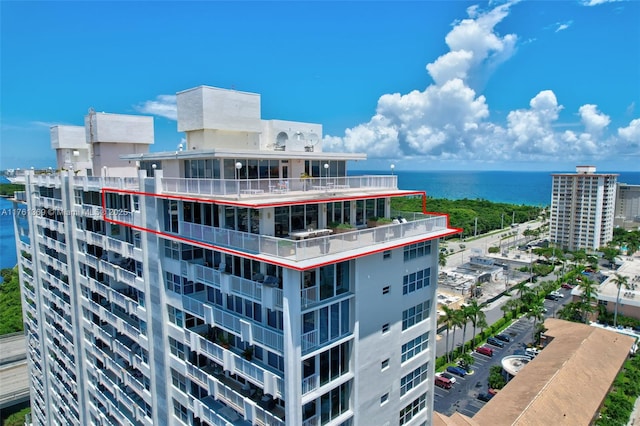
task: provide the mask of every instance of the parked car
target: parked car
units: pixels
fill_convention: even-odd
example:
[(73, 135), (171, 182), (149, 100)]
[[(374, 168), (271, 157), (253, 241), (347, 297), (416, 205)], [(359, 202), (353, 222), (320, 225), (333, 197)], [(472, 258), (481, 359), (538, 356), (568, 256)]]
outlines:
[(501, 348), (505, 347), (504, 346), (504, 343), (496, 338), (494, 337), (490, 337), (487, 339), (487, 343), (494, 346)]
[(482, 401), (487, 402), (491, 399), (494, 395), (490, 393), (480, 393), (482, 394), (478, 394), (477, 398)]
[(436, 376), (434, 382), (436, 386), (446, 389), (451, 389), (452, 385), (452, 382), (448, 379), (440, 376)]
[(533, 359), (533, 356), (529, 354), (523, 350), (516, 350), (515, 352), (514, 350), (514, 355), (521, 356), (529, 359)]
[(465, 370), (462, 368), (454, 366), (450, 366), (445, 370), (448, 372), (457, 375), (461, 377), (465, 377), (467, 374), (466, 370)]
[(566, 289), (572, 289), (574, 288), (571, 284), (567, 283), (563, 283), (561, 286), (561, 288)]
[(555, 294), (552, 293), (545, 295), (545, 299), (549, 300), (556, 301), (562, 298), (562, 296)]
[(452, 385), (456, 383), (456, 377), (451, 374), (447, 372), (439, 372), (441, 373), (436, 373), (436, 376), (439, 376), (447, 379), (451, 381)]
[(501, 341), (506, 342), (510, 342), (511, 340), (511, 339), (508, 335), (504, 334), (499, 334), (495, 336), (495, 338)]
[(536, 348), (526, 348), (525, 351), (525, 353), (531, 357), (534, 357), (538, 355), (540, 351)]
[(493, 355), (493, 349), (486, 346), (476, 347), (476, 352), (486, 356), (492, 357)]

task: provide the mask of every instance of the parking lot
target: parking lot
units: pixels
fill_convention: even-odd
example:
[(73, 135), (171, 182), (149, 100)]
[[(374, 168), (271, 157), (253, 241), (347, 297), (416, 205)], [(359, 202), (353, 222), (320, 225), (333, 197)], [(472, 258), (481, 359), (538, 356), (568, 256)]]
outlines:
[[(434, 386), (434, 410), (449, 416), (457, 411), (470, 417), (474, 416), (486, 403), (478, 399), (478, 395), (488, 391), (488, 379), (490, 367), (496, 365), (500, 365), (502, 357), (509, 355), (513, 355), (515, 351), (524, 349), (533, 339), (533, 320), (524, 317), (514, 322), (506, 329), (502, 333), (507, 335), (511, 338), (511, 342), (505, 342), (503, 348), (487, 345), (493, 349), (493, 356), (491, 357), (479, 354), (473, 351), (474, 362), (472, 366), (473, 373), (464, 377), (456, 376), (456, 382), (449, 390)], [(560, 293), (564, 296), (560, 300), (556, 301), (545, 300), (544, 306), (547, 310), (545, 317), (553, 317), (563, 304), (568, 302), (570, 290), (561, 289)]]

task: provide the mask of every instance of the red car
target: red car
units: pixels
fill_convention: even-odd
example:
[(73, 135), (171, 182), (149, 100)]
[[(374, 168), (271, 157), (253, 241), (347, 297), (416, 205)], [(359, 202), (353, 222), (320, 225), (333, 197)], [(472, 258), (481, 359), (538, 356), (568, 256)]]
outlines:
[(572, 285), (567, 283), (564, 283), (560, 286), (564, 289), (573, 289), (573, 286)]
[(476, 350), (477, 353), (491, 357), (493, 356), (493, 349), (486, 346), (480, 346), (482, 347), (477, 347)]

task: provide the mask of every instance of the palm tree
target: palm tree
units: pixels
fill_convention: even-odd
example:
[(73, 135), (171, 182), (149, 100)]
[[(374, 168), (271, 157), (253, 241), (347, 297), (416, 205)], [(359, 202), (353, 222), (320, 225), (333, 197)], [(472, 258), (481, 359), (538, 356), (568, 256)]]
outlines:
[(503, 316), (506, 317), (507, 312), (514, 311), (516, 307), (517, 303), (516, 303), (515, 299), (510, 299), (504, 303), (500, 308), (503, 312)]
[(463, 336), (462, 340), (463, 344), (463, 353), (465, 352), (466, 338), (466, 331), (469, 320), (470, 319), (468, 306), (464, 306), (461, 310), (462, 311), (462, 315), (464, 319), (463, 332)]
[(537, 341), (536, 336), (538, 333), (538, 322), (544, 321), (544, 314), (543, 307), (540, 303), (536, 305), (532, 306), (530, 310), (526, 313), (527, 318), (533, 318), (534, 323), (533, 332), (533, 337), (534, 341)]
[(474, 299), (467, 307), (469, 318), (471, 320), (473, 327), (473, 336), (472, 341), (474, 345), (475, 343), (476, 332), (476, 328), (482, 321), (486, 321), (486, 316), (481, 307)]
[(621, 289), (623, 286), (627, 289), (629, 289), (628, 277), (620, 275), (619, 273), (615, 273), (612, 281), (617, 287), (617, 295), (615, 307), (614, 320), (614, 327), (618, 326), (617, 325), (618, 308), (619, 304), (620, 294)]
[(440, 267), (445, 267), (447, 263), (447, 257), (445, 252), (440, 251), (439, 254), (439, 259), (438, 263)]
[(456, 310), (451, 308), (447, 306), (443, 306), (444, 318), (445, 325), (446, 329), (446, 334), (445, 351), (447, 354), (447, 359), (450, 363), (449, 340), (450, 329), (454, 327), (454, 322), (456, 314), (455, 315)]
[(453, 311), (452, 325), (453, 329), (453, 336), (451, 348), (451, 352), (452, 354), (455, 348), (455, 342), (456, 328), (462, 327), (466, 322), (466, 318), (465, 317), (462, 309), (458, 309)]
[(597, 292), (596, 283), (592, 280), (586, 277), (583, 277), (581, 282), (578, 283), (582, 291), (580, 304), (582, 322), (586, 323), (588, 318), (588, 314), (594, 312), (593, 302), (597, 301)]

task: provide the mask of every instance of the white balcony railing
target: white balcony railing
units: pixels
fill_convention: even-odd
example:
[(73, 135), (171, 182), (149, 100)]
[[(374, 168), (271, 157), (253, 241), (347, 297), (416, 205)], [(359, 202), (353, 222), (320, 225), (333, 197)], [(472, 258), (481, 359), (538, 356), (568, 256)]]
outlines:
[(392, 224), (328, 236), (296, 241), (285, 238), (279, 238), (185, 222), (179, 222), (180, 236), (215, 245), (235, 249), (239, 251), (282, 258), (296, 262), (312, 259), (332, 254), (337, 254), (352, 250), (370, 248), (380, 244), (387, 244), (400, 239), (442, 234), (448, 231), (446, 215), (432, 215), (414, 214), (406, 223)]
[(312, 191), (319, 192), (331, 191), (333, 193), (339, 191), (368, 189), (391, 190), (397, 190), (397, 176), (369, 175), (349, 177), (322, 177), (279, 179), (274, 178), (260, 179), (208, 179), (162, 178), (162, 188), (164, 193), (175, 194), (186, 194), (216, 196), (233, 196), (275, 194), (287, 193), (289, 195), (301, 194)]

